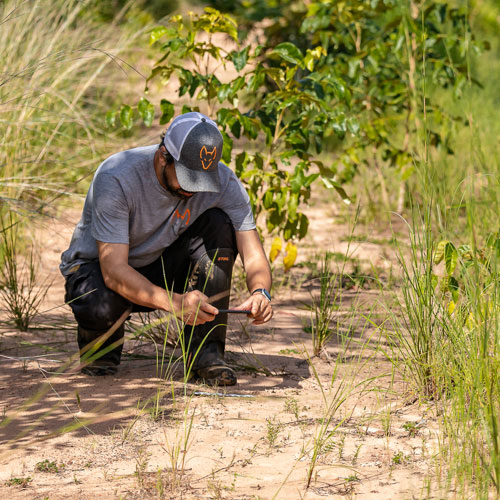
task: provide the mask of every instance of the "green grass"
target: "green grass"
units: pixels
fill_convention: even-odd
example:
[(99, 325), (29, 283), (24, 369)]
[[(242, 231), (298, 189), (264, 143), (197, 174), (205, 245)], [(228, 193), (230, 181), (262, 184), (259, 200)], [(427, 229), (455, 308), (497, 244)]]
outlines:
[(8, 0), (0, 4), (0, 17), (2, 24), (0, 35), (0, 64), (2, 71), (0, 78), (0, 200), (19, 209), (23, 208), (29, 214), (41, 211), (69, 191), (68, 186), (90, 175), (110, 147), (106, 142), (109, 131), (105, 131), (103, 116), (108, 106), (113, 103), (118, 79), (128, 74), (121, 66), (120, 56), (137, 38), (126, 29), (117, 29), (117, 23), (127, 10), (117, 12), (115, 21), (108, 24), (97, 24), (85, 2), (60, 0), (24, 2)]

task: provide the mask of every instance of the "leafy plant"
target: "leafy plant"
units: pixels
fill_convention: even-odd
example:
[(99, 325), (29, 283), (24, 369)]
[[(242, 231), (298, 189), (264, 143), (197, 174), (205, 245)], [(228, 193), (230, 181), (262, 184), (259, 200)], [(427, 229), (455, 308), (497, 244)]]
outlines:
[(284, 426), (284, 424), (278, 421), (274, 418), (267, 417), (266, 420), (266, 439), (269, 446), (271, 448), (275, 446), (277, 439)]
[[(488, 41), (477, 41), (471, 31), (469, 20), (470, 9), (467, 5), (431, 0), (423, 4), (393, 0), (349, 0), (345, 2), (314, 0), (308, 3), (287, 0), (277, 3), (264, 0), (236, 1), (234, 12), (250, 32), (252, 23), (267, 19), (258, 41), (268, 50), (283, 42), (291, 42), (301, 51), (318, 46), (325, 50), (314, 66), (314, 73), (335, 83), (333, 89), (326, 89), (325, 101), (335, 104), (336, 120), (325, 124), (343, 144), (333, 165), (329, 166), (339, 184), (351, 180), (362, 165), (366, 166), (362, 179), (369, 200), (374, 185), (366, 178), (373, 170), (385, 209), (390, 209), (394, 202), (384, 170), (399, 181), (399, 189), (395, 189), (397, 211), (402, 212), (406, 198), (406, 185), (432, 147), (453, 155), (451, 141), (453, 127), (464, 121), (459, 113), (453, 114), (441, 101), (437, 88), (451, 89), (455, 99), (460, 99), (468, 84), (476, 84), (475, 73), (469, 63), (472, 56), (489, 47)], [(327, 132), (323, 138), (336, 146)], [(421, 141), (426, 136), (427, 146), (421, 149)], [(354, 135), (346, 141), (349, 131)], [(356, 122), (348, 124), (354, 116)]]
[(40, 462), (39, 462), (35, 465), (35, 469), (40, 472), (53, 473), (57, 473), (61, 472), (64, 468), (64, 464), (60, 464), (58, 465), (55, 461), (51, 461), (47, 459), (44, 460)]
[(32, 477), (12, 477), (4, 483), (8, 486), (18, 486), (22, 488), (27, 488), (32, 481)]
[[(460, 95), (467, 81), (466, 47), (481, 49), (467, 30), (467, 11), (434, 1), (424, 7), (395, 1), (371, 1), (326, 2), (315, 0), (294, 9), (294, 17), (287, 15), (288, 1), (274, 10), (274, 22), (263, 30), (268, 37), (262, 45), (248, 36), (242, 45), (238, 39), (238, 25), (232, 17), (209, 7), (200, 15), (190, 13), (188, 17), (172, 16), (168, 23), (151, 30), (150, 43), (160, 47), (161, 55), (148, 78), (148, 85), (157, 80), (163, 85), (176, 78), (178, 98), (189, 96), (191, 105), (183, 105), (182, 111), (199, 110), (216, 117), (224, 137), (223, 161), (232, 162), (234, 139), (256, 144), (254, 153), (247, 146), (234, 157), (235, 171), (246, 185), (256, 216), (264, 212), (268, 230), (281, 232), (285, 239), (302, 238), (308, 233), (308, 218), (300, 209), (310, 198), (312, 184), (319, 178), (328, 189), (336, 190), (345, 201), (349, 201), (342, 185), (353, 178), (360, 164), (365, 164), (376, 173), (386, 208), (391, 207), (382, 165), (390, 164), (400, 180), (398, 210), (404, 206), (406, 182), (424, 156), (413, 139), (425, 134), (430, 138), (429, 145), (451, 153), (449, 124), (461, 121), (424, 93), (427, 84), (454, 88), (456, 96)], [(108, 124), (113, 125), (118, 117), (125, 128), (132, 128), (135, 113), (148, 125), (152, 125), (153, 106), (143, 98), (135, 108), (125, 105), (107, 115)], [(164, 99), (160, 103), (160, 124), (167, 124), (174, 114), (174, 103)], [(418, 105), (425, 97), (426, 129), (422, 127)], [(263, 2), (245, 2), (250, 11)], [(416, 61), (424, 61), (423, 72), (416, 70)]]
[[(308, 171), (323, 165), (315, 156), (320, 151), (325, 128), (334, 118), (334, 112), (323, 98), (324, 88), (333, 86), (332, 82), (319, 77), (317, 82), (312, 75), (315, 63), (324, 53), (321, 47), (309, 48), (303, 53), (292, 43), (285, 42), (264, 52), (261, 45), (240, 47), (237, 42), (237, 26), (233, 18), (207, 7), (202, 15), (191, 14), (187, 19), (177, 16), (171, 17), (169, 25), (156, 28), (151, 32), (151, 43), (159, 45), (163, 54), (151, 72), (147, 83), (158, 79), (163, 85), (175, 77), (179, 79), (178, 96), (189, 95), (194, 102), (203, 101), (203, 112), (216, 116), (224, 137), (223, 161), (230, 163), (233, 156), (233, 138), (259, 142), (258, 152), (252, 153), (247, 149), (235, 156), (235, 171), (246, 185), (256, 216), (265, 211), (268, 230), (279, 229), (287, 240), (293, 237), (304, 238), (308, 228), (308, 218), (297, 209), (310, 198), (311, 184), (323, 173)], [(114, 124), (118, 115), (125, 129), (133, 125), (132, 107), (125, 105), (121, 110), (107, 113), (108, 124)], [(174, 104), (162, 99), (160, 124), (167, 124), (174, 114)], [(328, 187), (338, 191), (344, 199), (349, 200), (341, 187), (326, 170), (324, 174)], [(223, 73), (230, 65), (235, 69), (234, 78), (223, 84)], [(147, 106), (143, 104), (136, 109), (146, 125), (150, 124), (150, 116), (143, 113)], [(232, 47), (221, 38), (222, 33), (231, 39)], [(183, 111), (196, 110), (196, 106), (184, 105)], [(186, 69), (186, 61), (190, 61), (193, 69)], [(240, 111), (243, 102), (248, 111)], [(316, 154), (310, 150), (311, 144), (315, 146)]]

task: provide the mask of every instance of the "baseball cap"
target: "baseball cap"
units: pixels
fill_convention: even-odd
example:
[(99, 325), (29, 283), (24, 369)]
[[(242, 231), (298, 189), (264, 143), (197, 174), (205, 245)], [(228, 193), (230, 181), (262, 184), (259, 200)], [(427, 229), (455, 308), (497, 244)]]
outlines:
[(220, 192), (218, 165), (222, 154), (223, 138), (215, 122), (208, 117), (198, 112), (188, 112), (175, 118), (167, 130), (163, 142), (166, 148), (174, 159), (175, 171), (179, 184), (184, 191), (195, 192)]

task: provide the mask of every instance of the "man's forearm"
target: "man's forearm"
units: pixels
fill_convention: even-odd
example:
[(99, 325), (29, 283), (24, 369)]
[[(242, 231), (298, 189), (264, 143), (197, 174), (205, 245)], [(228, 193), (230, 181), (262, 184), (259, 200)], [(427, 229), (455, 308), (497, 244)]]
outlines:
[(121, 264), (117, 266), (113, 266), (111, 271), (103, 271), (103, 276), (106, 286), (131, 302), (139, 305), (172, 312), (179, 308), (180, 296), (174, 292), (170, 292), (153, 284), (146, 278), (130, 266), (126, 264)]
[(272, 281), (270, 268), (267, 259), (260, 259), (262, 260), (253, 262), (245, 267), (246, 275), (246, 281), (248, 289), (250, 293), (259, 288), (264, 288), (267, 290), (271, 290)]

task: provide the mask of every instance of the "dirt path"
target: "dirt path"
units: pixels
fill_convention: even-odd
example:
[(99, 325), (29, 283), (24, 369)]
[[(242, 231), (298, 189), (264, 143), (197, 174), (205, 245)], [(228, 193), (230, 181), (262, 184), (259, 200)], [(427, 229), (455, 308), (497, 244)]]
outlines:
[[(71, 363), (58, 375), (54, 375), (76, 350), (74, 322), (67, 306), (55, 308), (37, 318), (37, 328), (21, 334), (4, 323), (0, 342), (0, 498), (51, 499), (138, 498), (289, 499), (341, 498), (400, 499), (420, 495), (436, 443), (436, 423), (429, 410), (405, 401), (405, 389), (384, 354), (387, 344), (377, 325), (384, 321), (380, 290), (367, 279), (343, 291), (339, 318), (356, 317), (343, 342), (335, 336), (328, 346), (329, 359), (309, 358), (313, 350), (307, 327), (310, 313), (303, 306), (316, 291), (314, 281), (306, 281), (320, 251), (346, 253), (347, 226), (339, 223), (327, 202), (310, 208), (312, 238), (300, 247), (299, 264), (286, 280), (277, 279), (274, 320), (260, 328), (231, 317), (228, 345), (229, 357), (238, 368), (238, 386), (217, 392), (194, 382), (183, 386), (179, 369), (171, 381), (159, 376), (158, 355), (152, 343), (130, 338), (141, 324), (136, 317), (130, 325), (122, 364), (117, 376), (93, 379), (80, 374)], [(79, 212), (72, 211), (64, 217), (48, 221), (42, 226), (44, 271), (55, 278), (44, 307), (45, 311), (60, 305), (63, 297), (63, 282), (57, 271), (60, 252), (66, 247)], [(367, 271), (379, 282), (389, 279), (396, 264), (386, 236), (365, 228), (358, 233), (370, 235), (371, 240), (351, 245), (350, 264), (360, 276)], [(348, 332), (342, 319), (340, 332)], [(355, 307), (355, 317), (348, 314)]]

